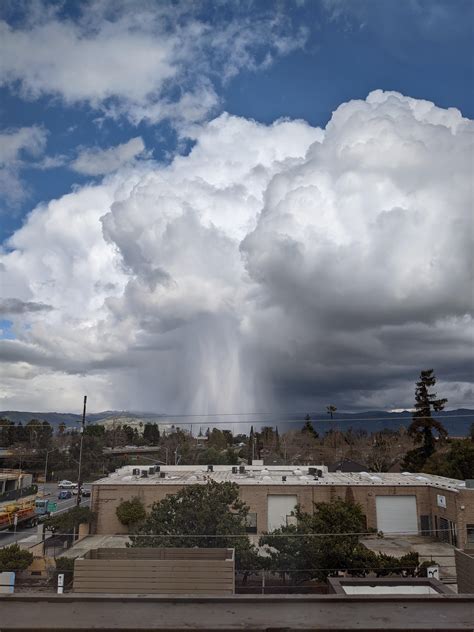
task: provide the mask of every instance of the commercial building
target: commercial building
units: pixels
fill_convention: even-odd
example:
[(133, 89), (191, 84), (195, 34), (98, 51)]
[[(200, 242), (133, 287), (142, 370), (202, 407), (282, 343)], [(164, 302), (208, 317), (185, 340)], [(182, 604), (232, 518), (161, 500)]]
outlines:
[(219, 482), (228, 481), (238, 484), (241, 498), (250, 508), (248, 532), (258, 534), (273, 530), (294, 520), (290, 514), (298, 503), (304, 511), (311, 512), (315, 503), (332, 501), (337, 498), (353, 501), (362, 505), (368, 529), (376, 529), (386, 534), (422, 534), (433, 535), (460, 548), (471, 548), (474, 541), (474, 489), (463, 481), (425, 474), (399, 473), (355, 473), (329, 472), (325, 466), (275, 466), (253, 465), (240, 467), (230, 466), (125, 466), (103, 479), (96, 481), (92, 486), (91, 508), (97, 515), (96, 533), (101, 534), (113, 534), (126, 533), (126, 528), (117, 520), (116, 509), (121, 502), (138, 496), (147, 507), (187, 485), (204, 484), (211, 479)]

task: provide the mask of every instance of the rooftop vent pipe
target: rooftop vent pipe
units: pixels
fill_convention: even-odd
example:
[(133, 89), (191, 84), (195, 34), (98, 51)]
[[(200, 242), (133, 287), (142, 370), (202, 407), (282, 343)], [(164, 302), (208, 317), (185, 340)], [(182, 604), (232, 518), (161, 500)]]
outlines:
[(239, 472), (240, 474), (244, 474), (245, 472), (245, 467), (244, 465), (240, 465), (239, 468)]

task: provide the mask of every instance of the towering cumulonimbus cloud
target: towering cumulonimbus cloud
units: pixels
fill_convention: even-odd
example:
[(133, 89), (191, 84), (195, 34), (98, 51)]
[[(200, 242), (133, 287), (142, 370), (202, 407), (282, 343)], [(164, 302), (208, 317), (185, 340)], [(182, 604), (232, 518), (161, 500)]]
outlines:
[(13, 407), (24, 395), (23, 380), (30, 378), (32, 404), (69, 408), (78, 388), (94, 392), (96, 405), (185, 413), (248, 412), (267, 408), (310, 409), (335, 400), (340, 407), (409, 405), (413, 381), (420, 368), (434, 366), (451, 403), (461, 405), (473, 397), (470, 383), (471, 285), (472, 122), (453, 109), (448, 110), (395, 93), (375, 91), (364, 101), (351, 101), (338, 107), (324, 131), (301, 121), (280, 120), (269, 126), (225, 114), (188, 132), (195, 143), (189, 155), (176, 157), (168, 167), (149, 163), (126, 167), (97, 185), (84, 187), (33, 211), (1, 257), (1, 285), (5, 298), (51, 306), (48, 310), (18, 313), (13, 320), (14, 339), (0, 341), (5, 374), (3, 400)]

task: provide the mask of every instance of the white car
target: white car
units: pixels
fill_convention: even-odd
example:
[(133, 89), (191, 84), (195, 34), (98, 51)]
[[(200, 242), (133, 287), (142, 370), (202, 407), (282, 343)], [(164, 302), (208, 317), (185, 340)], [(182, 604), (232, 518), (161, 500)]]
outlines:
[(63, 480), (58, 483), (58, 488), (63, 489), (68, 489), (72, 490), (75, 488), (77, 488), (77, 484), (67, 480)]

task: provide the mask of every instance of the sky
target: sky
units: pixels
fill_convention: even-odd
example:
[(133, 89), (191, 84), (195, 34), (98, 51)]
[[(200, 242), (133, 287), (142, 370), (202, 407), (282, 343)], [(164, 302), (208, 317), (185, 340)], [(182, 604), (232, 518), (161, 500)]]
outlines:
[(472, 252), (473, 152), (473, 3), (465, 0), (304, 0), (181, 2), (94, 0), (87, 2), (31, 0), (0, 3), (0, 410), (78, 411), (85, 393), (91, 410), (122, 409), (174, 414), (203, 414), (319, 410), (331, 402), (340, 410), (395, 409), (413, 406), (414, 384), (421, 369), (435, 368), (439, 395), (449, 399), (449, 408), (474, 406), (472, 347), (473, 269)]

